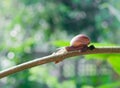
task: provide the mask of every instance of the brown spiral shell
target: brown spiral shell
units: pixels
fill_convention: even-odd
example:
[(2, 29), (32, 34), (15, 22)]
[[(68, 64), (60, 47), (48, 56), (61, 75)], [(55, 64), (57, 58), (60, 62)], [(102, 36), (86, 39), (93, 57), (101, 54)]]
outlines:
[(86, 46), (90, 43), (90, 39), (88, 38), (89, 37), (83, 34), (80, 34), (72, 38), (72, 40), (70, 42), (70, 46), (77, 47), (81, 47), (79, 46), (83, 47), (81, 46)]

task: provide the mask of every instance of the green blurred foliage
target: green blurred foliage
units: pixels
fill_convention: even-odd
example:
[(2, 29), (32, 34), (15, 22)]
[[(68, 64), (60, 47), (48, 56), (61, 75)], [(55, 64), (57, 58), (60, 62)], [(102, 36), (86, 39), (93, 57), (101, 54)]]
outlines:
[(102, 85), (97, 87), (98, 88), (119, 88), (120, 84), (119, 80), (118, 82), (115, 82), (107, 84)]
[[(89, 60), (92, 59), (98, 59), (104, 61), (102, 60), (107, 60), (112, 66), (116, 72), (118, 72), (119, 75), (120, 73), (120, 65), (119, 64), (120, 60), (119, 57), (120, 59), (120, 54), (118, 53), (114, 54), (96, 54), (88, 55), (84, 56), (87, 57), (85, 58)], [(116, 46), (113, 44), (101, 44), (93, 43), (92, 44), (96, 46), (94, 47), (120, 47), (116, 45)]]
[[(86, 34), (90, 37), (92, 42), (98, 42), (96, 43), (90, 43), (96, 46), (119, 46), (120, 42), (119, 40), (120, 36), (120, 14), (119, 10), (120, 10), (119, 0), (1, 0), (0, 7), (0, 57), (1, 55), (0, 62), (0, 70), (31, 60), (35, 58), (45, 56), (52, 53), (58, 47), (68, 46), (70, 40), (74, 35), (82, 33)], [(92, 88), (96, 87), (101, 88), (119, 88), (118, 82), (114, 83), (113, 84), (114, 80), (120, 80), (118, 79), (113, 79), (112, 75), (116, 72), (120, 75), (120, 68), (119, 61), (120, 55), (116, 54), (100, 54), (96, 55), (90, 55), (83, 57), (77, 59), (69, 62), (69, 64), (65, 65), (66, 62), (57, 65), (49, 64), (32, 68), (15, 74), (9, 76), (0, 80), (0, 87), (3, 88), (43, 88)], [(97, 69), (99, 68), (98, 63), (93, 64), (84, 69), (78, 69), (82, 63), (87, 65), (84, 61), (80, 64), (78, 63), (82, 58), (91, 60), (93, 59), (97, 60), (103, 63), (103, 64), (99, 66), (104, 68), (99, 70), (104, 70), (106, 73), (101, 75)], [(110, 72), (106, 72), (106, 70), (104, 67), (107, 65), (109, 65), (115, 69), (115, 72), (108, 74)], [(82, 71), (83, 71), (84, 76), (80, 76)], [(96, 64), (98, 68), (93, 66)], [(110, 64), (106, 63), (107, 60)], [(87, 68), (91, 66), (91, 69)], [(92, 75), (88, 72), (92, 72)]]

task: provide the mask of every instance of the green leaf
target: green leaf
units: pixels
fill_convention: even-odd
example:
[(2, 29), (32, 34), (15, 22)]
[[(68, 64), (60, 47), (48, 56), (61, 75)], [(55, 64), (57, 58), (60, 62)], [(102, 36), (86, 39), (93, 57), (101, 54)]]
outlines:
[[(86, 55), (85, 58), (90, 59), (100, 59), (105, 60), (112, 56), (116, 56), (119, 57), (120, 55), (118, 54), (89, 54), (91, 55)], [(114, 44), (102, 43), (103, 44), (97, 43), (92, 43), (89, 45), (94, 45), (96, 47), (116, 47), (118, 46)]]
[(95, 88), (93, 86), (85, 85), (83, 86), (81, 87), (83, 88)]
[(104, 84), (97, 87), (98, 88), (118, 88), (120, 85), (120, 81), (111, 83), (107, 84)]
[(117, 73), (120, 74), (120, 54), (118, 55), (114, 55), (109, 57), (108, 61), (112, 66)]
[[(112, 66), (115, 71), (119, 74), (120, 74), (120, 63), (119, 65), (120, 61), (120, 54), (116, 54), (118, 53), (114, 54), (98, 54), (86, 55), (85, 58), (88, 59), (97, 59), (104, 60), (108, 60), (108, 61)], [(113, 47), (115, 45), (113, 44), (100, 44), (102, 48), (103, 46), (106, 47), (104, 46), (109, 46)], [(99, 47), (99, 44), (95, 43), (92, 44), (96, 46), (94, 47)]]
[(115, 44), (105, 43), (92, 43), (89, 45), (93, 45), (97, 47), (103, 47), (112, 46), (110, 47), (117, 46)]
[(69, 46), (69, 42), (67, 41), (60, 40), (52, 42), (53, 45), (58, 47)]

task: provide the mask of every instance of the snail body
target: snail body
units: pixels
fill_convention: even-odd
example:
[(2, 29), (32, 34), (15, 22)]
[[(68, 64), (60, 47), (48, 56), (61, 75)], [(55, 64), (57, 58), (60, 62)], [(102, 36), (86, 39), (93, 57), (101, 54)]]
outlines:
[(88, 38), (89, 37), (83, 34), (80, 34), (72, 38), (72, 40), (70, 42), (70, 46), (67, 46), (66, 49), (68, 51), (81, 50), (85, 51), (87, 49), (89, 42), (90, 44), (90, 39)]

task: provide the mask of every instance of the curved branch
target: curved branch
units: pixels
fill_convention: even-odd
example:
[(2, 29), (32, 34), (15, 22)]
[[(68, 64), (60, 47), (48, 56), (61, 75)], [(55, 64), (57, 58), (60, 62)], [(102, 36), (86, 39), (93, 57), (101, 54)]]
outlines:
[(0, 78), (2, 78), (11, 74), (14, 74), (15, 73), (29, 68), (40, 65), (51, 62), (54, 62), (66, 59), (66, 58), (80, 55), (92, 54), (96, 54), (109, 53), (120, 53), (120, 47), (112, 47), (114, 48), (109, 47), (107, 48), (96, 48), (92, 50), (87, 49), (85, 52), (81, 52), (77, 50), (78, 51), (74, 51), (63, 53), (52, 55), (47, 56), (40, 58), (30, 61), (17, 65), (2, 71), (0, 71)]

